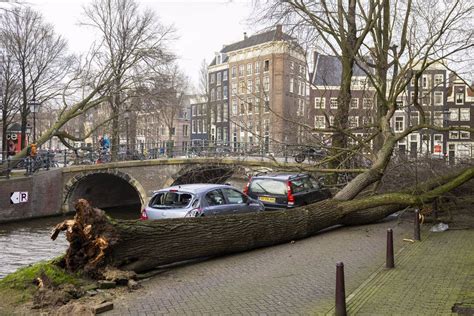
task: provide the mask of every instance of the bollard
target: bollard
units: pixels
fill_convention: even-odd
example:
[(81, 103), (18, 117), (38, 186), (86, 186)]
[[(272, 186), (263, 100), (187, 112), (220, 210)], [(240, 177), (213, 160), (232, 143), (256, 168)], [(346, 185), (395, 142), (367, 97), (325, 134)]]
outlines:
[(345, 316), (346, 314), (345, 288), (344, 275), (344, 266), (343, 262), (338, 262), (336, 265), (336, 293), (335, 302), (336, 300), (335, 307), (335, 315), (338, 316)]
[(386, 268), (393, 268), (395, 267), (394, 262), (394, 258), (393, 239), (393, 230), (389, 228), (387, 231), (387, 240), (386, 259)]
[(420, 224), (419, 211), (417, 208), (415, 211), (414, 228), (414, 240), (420, 241), (421, 240), (420, 235)]
[(68, 151), (64, 150), (64, 166), (62, 167), (66, 167), (67, 165), (67, 152)]

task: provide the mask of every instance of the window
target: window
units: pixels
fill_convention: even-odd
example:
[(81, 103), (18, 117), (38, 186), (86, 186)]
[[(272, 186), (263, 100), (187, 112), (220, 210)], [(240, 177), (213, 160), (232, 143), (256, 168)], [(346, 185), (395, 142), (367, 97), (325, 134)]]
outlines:
[(247, 99), (247, 107), (248, 113), (252, 113), (253, 111), (253, 105), (252, 98), (250, 97), (248, 98)]
[(216, 90), (217, 98), (217, 100), (221, 100), (221, 89), (219, 86)]
[(211, 206), (223, 205), (225, 204), (225, 200), (223, 195), (220, 190), (216, 190), (218, 189), (211, 191), (206, 194), (205, 199), (208, 205)]
[(218, 72), (217, 75), (217, 85), (220, 85), (222, 80), (221, 81), (221, 76), (222, 76), (221, 72)]
[(325, 116), (315, 116), (315, 128), (320, 128), (322, 129), (326, 127), (326, 125)]
[(299, 93), (299, 95), (304, 96), (305, 96), (305, 91), (306, 91), (305, 87), (305, 83), (302, 81), (298, 81)]
[(198, 133), (200, 134), (203, 130), (203, 120), (198, 120), (197, 133)]
[(264, 112), (269, 112), (270, 110), (269, 97), (270, 96), (266, 95), (264, 97)]
[(191, 108), (192, 115), (193, 117), (196, 116), (196, 105), (193, 105)]
[(249, 94), (253, 92), (253, 83), (251, 79), (247, 80), (247, 93), (249, 93)]
[(242, 102), (240, 104), (240, 113), (242, 116), (245, 112), (246, 106), (245, 108), (245, 104), (246, 103)]
[(461, 108), (460, 111), (460, 121), (470, 121), (470, 108)]
[(232, 115), (237, 115), (238, 113), (238, 106), (237, 99), (233, 99), (232, 102)]
[(314, 100), (315, 100), (314, 105), (315, 109), (324, 109), (325, 107), (325, 98), (316, 97)]
[(210, 96), (211, 101), (215, 101), (215, 91), (212, 87), (211, 91)]
[(228, 80), (228, 73), (229, 72), (225, 71), (221, 74), (223, 74), (223, 79), (221, 80), (226, 81)]
[(330, 101), (330, 108), (333, 109), (337, 109), (338, 107), (338, 99), (336, 98), (331, 98)]
[(443, 125), (443, 112), (441, 111), (434, 111), (433, 116), (433, 123), (435, 126), (442, 127)]
[(224, 104), (223, 107), (223, 122), (227, 122), (228, 120), (228, 108), (227, 104)]
[(237, 76), (237, 67), (235, 66), (233, 66), (231, 72), (231, 77), (234, 78)]
[(203, 112), (202, 111), (203, 105), (201, 104), (197, 106), (197, 115), (200, 116), (201, 116)]
[(426, 89), (427, 87), (428, 89), (428, 77), (427, 75), (423, 75), (422, 78), (422, 87)]
[(252, 74), (252, 63), (248, 63), (247, 66), (247, 70), (246, 68), (247, 73), (245, 74), (250, 75)]
[(417, 111), (412, 111), (414, 112), (410, 112), (410, 122), (411, 126), (415, 126), (419, 124), (420, 120), (419, 119), (419, 112)]
[(217, 119), (216, 117), (216, 122), (221, 122), (222, 120), (222, 105), (217, 105), (216, 109)]
[(192, 134), (196, 134), (197, 130), (197, 120), (193, 120), (192, 123)]
[(292, 93), (294, 92), (294, 79), (292, 78), (290, 78), (289, 83), (289, 92)]
[(183, 136), (188, 136), (188, 132), (189, 126), (187, 125), (183, 125)]
[(264, 91), (269, 91), (270, 83), (269, 76), (265, 76), (264, 79)]
[(329, 116), (329, 122), (330, 126), (334, 126), (335, 118), (334, 116)]
[(450, 113), (449, 120), (452, 121), (459, 121), (459, 109), (455, 108), (454, 109), (450, 109)]
[(210, 83), (213, 84), (215, 83), (215, 73), (211, 73), (210, 76)]
[(363, 98), (363, 109), (372, 109), (373, 107), (373, 103), (371, 98)]
[(265, 60), (264, 63), (264, 72), (268, 72), (269, 70), (269, 60)]
[(293, 72), (294, 68), (294, 63), (292, 60), (290, 63), (290, 71)]
[(459, 139), (459, 131), (449, 131), (449, 138), (452, 139)]
[(246, 91), (245, 83), (244, 81), (240, 81), (240, 89), (239, 93), (242, 94), (244, 94)]
[(244, 74), (244, 65), (239, 65), (239, 76), (243, 76)]
[(255, 63), (255, 74), (259, 74), (260, 72), (260, 62), (258, 61), (256, 62)]
[(395, 132), (402, 132), (404, 129), (404, 117), (400, 116), (396, 117), (395, 118)]
[(373, 121), (371, 116), (363, 116), (362, 119), (362, 124), (363, 126), (367, 126), (373, 124)]
[[(468, 131), (459, 131), (460, 140), (461, 139), (470, 139), (470, 132)], [(467, 128), (471, 128), (468, 126), (462, 126), (460, 127)]]
[(235, 96), (237, 93), (237, 84), (236, 82), (232, 82), (232, 89), (231, 87), (232, 91), (232, 96)]
[(455, 99), (455, 103), (458, 104), (463, 104), (464, 102), (464, 93), (462, 92), (456, 92)]
[(219, 126), (219, 128), (217, 128), (217, 140), (220, 140), (218, 141), (222, 140), (222, 130)]
[(349, 116), (348, 119), (349, 127), (351, 128), (355, 128), (359, 126), (359, 117), (357, 116)]
[(228, 127), (224, 127), (222, 128), (223, 132), (223, 140), (226, 141), (228, 140)]
[(444, 79), (443, 74), (435, 74), (434, 77), (434, 83), (435, 87), (444, 87), (444, 83), (443, 85)]
[(225, 101), (228, 97), (228, 90), (227, 86), (223, 86), (223, 98)]
[(434, 105), (443, 105), (443, 92), (441, 91), (435, 91), (434, 94)]
[(258, 78), (255, 78), (255, 92), (260, 92), (260, 78), (256, 77)]
[(298, 102), (297, 116), (304, 116), (304, 101), (303, 99), (299, 99)]
[(351, 102), (350, 108), (353, 109), (358, 109), (359, 107), (359, 99), (357, 98), (353, 98), (352, 97)]

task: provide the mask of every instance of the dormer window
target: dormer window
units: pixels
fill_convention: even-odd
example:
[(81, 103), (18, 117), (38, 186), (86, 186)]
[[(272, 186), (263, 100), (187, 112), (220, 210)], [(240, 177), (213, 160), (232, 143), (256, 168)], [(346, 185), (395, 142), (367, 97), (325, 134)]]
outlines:
[(464, 95), (463, 91), (457, 91), (455, 95), (455, 103), (458, 104), (464, 104)]

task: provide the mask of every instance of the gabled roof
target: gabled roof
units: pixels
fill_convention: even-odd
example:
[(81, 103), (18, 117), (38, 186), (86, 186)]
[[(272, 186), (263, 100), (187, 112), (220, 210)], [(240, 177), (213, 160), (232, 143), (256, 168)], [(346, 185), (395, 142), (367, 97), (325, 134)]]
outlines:
[[(342, 68), (342, 64), (340, 60), (337, 56), (333, 56), (317, 54), (315, 61), (315, 70), (313, 80), (313, 84), (319, 86), (339, 86), (341, 82)], [(354, 65), (353, 70), (353, 76), (367, 76), (363, 69), (356, 65)]]
[(289, 35), (282, 32), (280, 25), (276, 29), (265, 32), (251, 36), (241, 41), (225, 46), (221, 51), (221, 53), (226, 53), (254, 46), (268, 42), (277, 41), (294, 41), (295, 39)]
[[(226, 63), (228, 61), (228, 57), (227, 55), (223, 55), (224, 59), (223, 57), (222, 63)], [(216, 58), (215, 56), (209, 66), (213, 66), (216, 65)], [(222, 51), (221, 52), (222, 54)]]

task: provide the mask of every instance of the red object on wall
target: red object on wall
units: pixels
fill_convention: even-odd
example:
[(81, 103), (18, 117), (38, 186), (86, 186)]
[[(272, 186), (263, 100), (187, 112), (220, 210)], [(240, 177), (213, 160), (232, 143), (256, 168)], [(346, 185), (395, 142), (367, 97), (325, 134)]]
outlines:
[(441, 145), (437, 144), (439, 145), (434, 145), (434, 152), (436, 153), (440, 153), (441, 151)]

